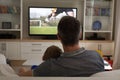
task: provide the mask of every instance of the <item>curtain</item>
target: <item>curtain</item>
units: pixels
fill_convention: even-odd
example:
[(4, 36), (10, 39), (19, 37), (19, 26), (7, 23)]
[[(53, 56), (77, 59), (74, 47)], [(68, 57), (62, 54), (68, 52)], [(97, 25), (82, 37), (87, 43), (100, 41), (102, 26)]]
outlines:
[(116, 0), (116, 7), (115, 5), (116, 9), (115, 16), (116, 14), (115, 21), (115, 53), (113, 63), (113, 69), (120, 69), (120, 3), (119, 5), (120, 1), (120, 0)]

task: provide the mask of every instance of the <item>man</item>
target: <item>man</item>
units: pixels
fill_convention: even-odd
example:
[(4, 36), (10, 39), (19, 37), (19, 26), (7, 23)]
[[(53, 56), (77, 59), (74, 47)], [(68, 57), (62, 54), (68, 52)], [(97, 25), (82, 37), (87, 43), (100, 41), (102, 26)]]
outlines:
[(89, 76), (95, 73), (99, 72), (104, 71), (104, 64), (102, 59), (98, 53), (96, 51), (86, 50), (84, 48), (80, 48), (79, 42), (80, 36), (80, 25), (79, 21), (75, 18), (70, 16), (64, 16), (60, 21), (58, 25), (58, 38), (61, 42), (63, 46), (64, 51), (61, 55), (57, 60), (55, 59), (51, 59), (46, 61), (39, 65), (36, 69), (32, 71), (33, 76)]

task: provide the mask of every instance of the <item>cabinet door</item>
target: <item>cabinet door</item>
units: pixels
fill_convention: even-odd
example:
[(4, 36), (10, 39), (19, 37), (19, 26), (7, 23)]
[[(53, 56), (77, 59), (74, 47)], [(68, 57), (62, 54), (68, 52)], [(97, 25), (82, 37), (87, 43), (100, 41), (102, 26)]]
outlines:
[[(20, 23), (22, 22), (21, 19), (22, 13), (21, 15), (22, 11), (21, 13), (22, 8), (21, 10), (22, 5), (21, 7), (22, 0), (0, 0), (0, 34), (1, 32), (0, 37), (2, 39), (12, 39), (10, 38), (15, 39), (21, 39), (22, 28), (19, 26), (23, 25)], [(8, 32), (9, 34), (10, 37), (8, 37)]]
[(98, 50), (98, 43), (90, 42), (89, 43), (85, 43), (85, 48), (88, 50)]
[(84, 26), (84, 36), (83, 36), (85, 40), (112, 40), (113, 30), (113, 17), (114, 13), (113, 15), (114, 9), (114, 1), (116, 0), (85, 0), (85, 12), (84, 16), (85, 14), (84, 21), (85, 19)]
[(20, 43), (18, 42), (6, 42), (6, 55), (8, 59), (15, 60), (20, 60), (21, 59), (20, 50)]
[(51, 41), (52, 45), (58, 46), (61, 50), (62, 49), (63, 52), (63, 48), (61, 42), (57, 41), (56, 42), (52, 42)]
[(80, 41), (79, 43), (80, 47), (86, 48), (86, 46), (85, 42)]
[(85, 44), (85, 48), (88, 50), (101, 50), (103, 53), (103, 55), (114, 55), (114, 43), (112, 42), (88, 42)]
[(53, 43), (49, 42), (22, 42), (21, 45), (21, 53), (22, 59), (42, 59), (42, 57), (44, 53), (48, 46), (49, 47), (51, 45), (53, 45)]
[(41, 59), (42, 55), (42, 54), (44, 51), (44, 47), (43, 47), (41, 42), (21, 42), (21, 56), (23, 60), (30, 59), (37, 59), (35, 58)]
[(114, 44), (112, 43), (101, 43), (101, 50), (104, 54), (105, 55), (114, 55)]
[(6, 57), (6, 42), (0, 42), (0, 54), (4, 54)]
[(21, 53), (22, 59), (40, 59), (41, 60), (44, 53), (49, 46), (54, 45), (55, 45), (61, 48), (62, 50), (62, 46), (60, 42), (21, 42)]

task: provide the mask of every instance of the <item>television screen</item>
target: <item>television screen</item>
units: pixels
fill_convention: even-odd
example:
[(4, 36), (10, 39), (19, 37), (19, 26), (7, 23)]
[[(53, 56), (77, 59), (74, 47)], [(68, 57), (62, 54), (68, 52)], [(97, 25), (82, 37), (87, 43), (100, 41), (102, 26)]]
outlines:
[(52, 7), (35, 7), (31, 6), (33, 7), (29, 7), (28, 11), (29, 15), (28, 26), (29, 24), (29, 35), (56, 35), (57, 33), (57, 27), (58, 23), (61, 18), (61, 17), (66, 16), (71, 16), (76, 17), (77, 15), (77, 8), (66, 8), (58, 7), (60, 8), (56, 7), (58, 8)]

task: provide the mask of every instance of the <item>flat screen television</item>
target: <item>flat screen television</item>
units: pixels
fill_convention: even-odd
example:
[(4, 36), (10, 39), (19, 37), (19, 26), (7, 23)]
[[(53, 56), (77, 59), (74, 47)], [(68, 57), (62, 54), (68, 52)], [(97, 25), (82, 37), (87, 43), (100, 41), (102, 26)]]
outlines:
[(30, 36), (37, 35), (50, 35), (48, 36), (52, 35), (56, 35), (57, 33), (57, 27), (58, 23), (61, 18), (61, 17), (66, 16), (70, 16), (77, 17), (77, 8), (60, 7), (41, 7), (32, 6), (28, 7), (28, 24), (29, 30), (28, 28), (29, 32), (28, 30)]

